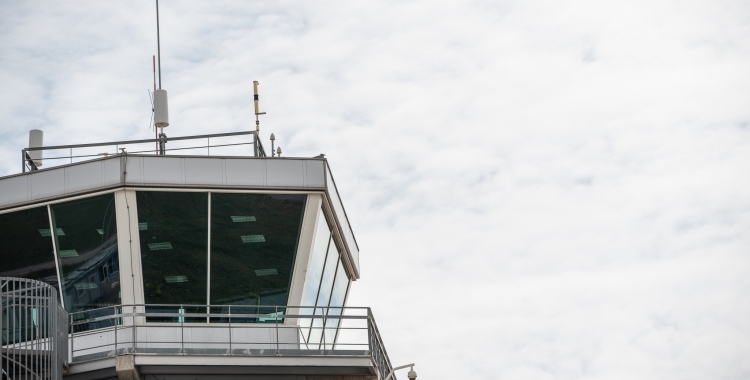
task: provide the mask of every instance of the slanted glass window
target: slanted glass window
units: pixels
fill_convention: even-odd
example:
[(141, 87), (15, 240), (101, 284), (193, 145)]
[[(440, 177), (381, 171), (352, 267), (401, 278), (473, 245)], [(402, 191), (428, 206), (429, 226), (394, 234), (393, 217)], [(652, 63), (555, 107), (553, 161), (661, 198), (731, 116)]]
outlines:
[[(212, 305), (264, 305), (285, 306), (287, 302), (306, 199), (307, 195), (285, 194), (261, 194), (211, 193), (211, 254), (210, 299)], [(258, 313), (254, 307), (251, 311), (237, 309), (233, 307), (231, 312)], [(262, 321), (275, 322), (275, 318), (269, 318)], [(275, 309), (262, 308), (271, 312)]]
[(336, 337), (340, 323), (340, 318), (330, 318), (330, 316), (338, 316), (342, 315), (343, 308), (350, 282), (343, 265), (342, 261), (339, 259), (329, 305), (328, 314), (329, 318), (326, 319), (325, 339), (326, 345), (326, 349), (331, 349)]
[(331, 236), (331, 232), (324, 215), (321, 210), (318, 215), (317, 228), (310, 256), (310, 260), (306, 276), (301, 306), (315, 306), (316, 301), (326, 257), (326, 254)]
[[(207, 265), (208, 243), (208, 194), (197, 192), (158, 192), (138, 191), (136, 195), (138, 212), (138, 222), (145, 303), (150, 304), (184, 304), (203, 305), (207, 304)], [(180, 321), (191, 322), (191, 318), (166, 318), (155, 317), (154, 321)], [(176, 308), (164, 310), (170, 312), (194, 312), (183, 308)], [(156, 312), (160, 310), (148, 309), (147, 312)]]
[(58, 283), (52, 241), (49, 218), (46, 206), (44, 206), (13, 212), (0, 214), (0, 276), (19, 277), (43, 281), (58, 289)]
[[(63, 290), (65, 309), (72, 313), (121, 304), (118, 249), (117, 238), (115, 203), (113, 193), (59, 204), (50, 205), (52, 223), (56, 234), (54, 235), (59, 263), (61, 283)], [(81, 319), (96, 317), (101, 315), (95, 314), (81, 317)], [(104, 327), (104, 325), (89, 325), (88, 328)], [(102, 315), (111, 314), (112, 309), (104, 311)]]
[[(310, 254), (309, 262), (306, 274), (301, 306), (309, 306), (309, 308), (300, 308), (300, 315), (312, 315), (314, 312), (314, 307), (316, 303), (328, 248), (331, 238), (331, 231), (323, 212), (319, 208), (316, 224), (316, 230), (312, 248)], [(306, 342), (309, 338), (312, 319), (308, 318), (299, 319), (299, 324), (302, 328), (301, 332)]]
[[(313, 314), (317, 316), (323, 316), (327, 313), (336, 270), (339, 257), (334, 240), (330, 239), (319, 292)], [(321, 343), (325, 322), (323, 318), (314, 318), (312, 322), (311, 329), (309, 336), (308, 343), (312, 348), (316, 348)]]

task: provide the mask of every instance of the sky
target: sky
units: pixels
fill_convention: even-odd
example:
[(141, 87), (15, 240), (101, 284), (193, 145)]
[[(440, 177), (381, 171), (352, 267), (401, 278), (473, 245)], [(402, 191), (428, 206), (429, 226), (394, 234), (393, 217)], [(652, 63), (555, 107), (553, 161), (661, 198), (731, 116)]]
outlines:
[[(420, 379), (750, 379), (750, 77), (750, 3), (742, 1), (408, 1), (161, 1), (162, 86), (169, 91), (170, 136), (253, 130), (252, 80), (260, 81), (263, 139), (274, 133), (284, 156), (309, 157), (326, 153), (361, 250), (361, 279), (353, 284), (348, 305), (371, 306), (393, 365), (414, 363)], [(0, 176), (20, 173), (19, 150), (27, 145), (29, 129), (44, 129), (46, 145), (151, 138), (149, 89), (153, 89), (152, 56), (157, 52), (153, 1), (4, 1), (0, 13)]]

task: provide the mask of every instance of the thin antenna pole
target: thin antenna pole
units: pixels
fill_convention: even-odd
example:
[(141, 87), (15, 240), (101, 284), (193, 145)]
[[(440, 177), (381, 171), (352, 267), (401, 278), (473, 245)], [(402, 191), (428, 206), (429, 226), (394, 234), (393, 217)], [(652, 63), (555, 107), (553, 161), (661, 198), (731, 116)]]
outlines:
[(157, 25), (157, 50), (158, 60), (159, 68), (158, 66), (159, 74), (159, 89), (163, 88), (162, 87), (161, 80), (161, 75), (160, 54), (160, 45), (159, 24), (159, 13), (158, 0), (156, 0), (156, 13), (157, 19), (156, 17)]
[(157, 88), (156, 87), (156, 58), (157, 57), (153, 56), (153, 68), (154, 86), (154, 92)]

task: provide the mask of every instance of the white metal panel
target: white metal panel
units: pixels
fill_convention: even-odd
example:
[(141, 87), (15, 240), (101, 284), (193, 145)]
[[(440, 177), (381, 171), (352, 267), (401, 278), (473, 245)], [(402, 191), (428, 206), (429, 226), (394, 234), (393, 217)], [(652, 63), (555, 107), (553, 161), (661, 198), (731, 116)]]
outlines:
[(63, 194), (65, 193), (65, 172), (63, 168), (36, 172), (30, 174), (31, 184), (31, 200), (36, 200)]
[(306, 186), (311, 187), (318, 187), (322, 188), (325, 187), (325, 167), (324, 169), (325, 162), (321, 160), (304, 160), (305, 166)]
[(266, 177), (268, 186), (275, 187), (305, 187), (304, 179), (303, 160), (285, 159), (266, 159), (266, 165), (267, 173)]
[(0, 180), (0, 206), (8, 205), (28, 201), (29, 199), (28, 176), (16, 176)]
[(225, 159), (226, 180), (225, 183), (229, 186), (266, 186), (264, 171), (264, 160), (258, 159)]
[[(123, 159), (125, 160), (123, 164), (126, 168), (124, 178), (127, 184), (143, 184), (143, 175), (144, 157), (135, 157), (129, 155)], [(118, 169), (119, 172), (122, 169)]]
[(182, 185), (183, 183), (182, 166), (182, 158), (174, 157), (143, 157), (143, 184), (167, 184)]
[(343, 239), (348, 249), (354, 267), (356, 271), (356, 277), (359, 278), (360, 269), (359, 262), (359, 250), (347, 217), (336, 186), (329, 169), (326, 172), (328, 193), (330, 197), (330, 202), (343, 235)]
[(64, 168), (66, 184), (66, 193), (68, 193), (100, 188), (102, 185), (102, 168), (101, 170), (102, 161), (93, 161), (74, 165)]
[(220, 158), (210, 158), (185, 158), (184, 164), (185, 168), (185, 184), (190, 185), (223, 185), (223, 177), (222, 163)]
[(110, 186), (118, 184), (122, 182), (121, 173), (121, 157), (113, 157), (102, 161), (102, 186)]

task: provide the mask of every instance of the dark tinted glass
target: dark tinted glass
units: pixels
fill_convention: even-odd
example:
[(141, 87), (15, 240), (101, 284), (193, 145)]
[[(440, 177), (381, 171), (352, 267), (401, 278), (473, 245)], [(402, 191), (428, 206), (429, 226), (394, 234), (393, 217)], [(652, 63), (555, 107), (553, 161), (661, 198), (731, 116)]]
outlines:
[[(60, 265), (60, 274), (63, 290), (65, 307), (68, 312), (77, 312), (120, 304), (120, 282), (114, 195), (108, 194), (100, 196), (82, 199), (50, 206), (53, 225), (56, 232), (55, 237), (57, 254)], [(95, 317), (91, 315), (85, 318)], [(88, 326), (93, 328), (98, 326)]]
[(58, 288), (55, 261), (47, 207), (44, 206), (15, 212), (0, 214), (0, 276), (20, 277), (43, 281)]
[[(287, 301), (306, 198), (306, 195), (211, 193), (211, 305), (286, 305)], [(265, 321), (274, 321), (272, 317)]]
[[(192, 192), (139, 192), (137, 194), (138, 219), (145, 302), (149, 304), (198, 304), (205, 305), (207, 301), (207, 284), (208, 194)], [(169, 311), (177, 313), (178, 309)]]

